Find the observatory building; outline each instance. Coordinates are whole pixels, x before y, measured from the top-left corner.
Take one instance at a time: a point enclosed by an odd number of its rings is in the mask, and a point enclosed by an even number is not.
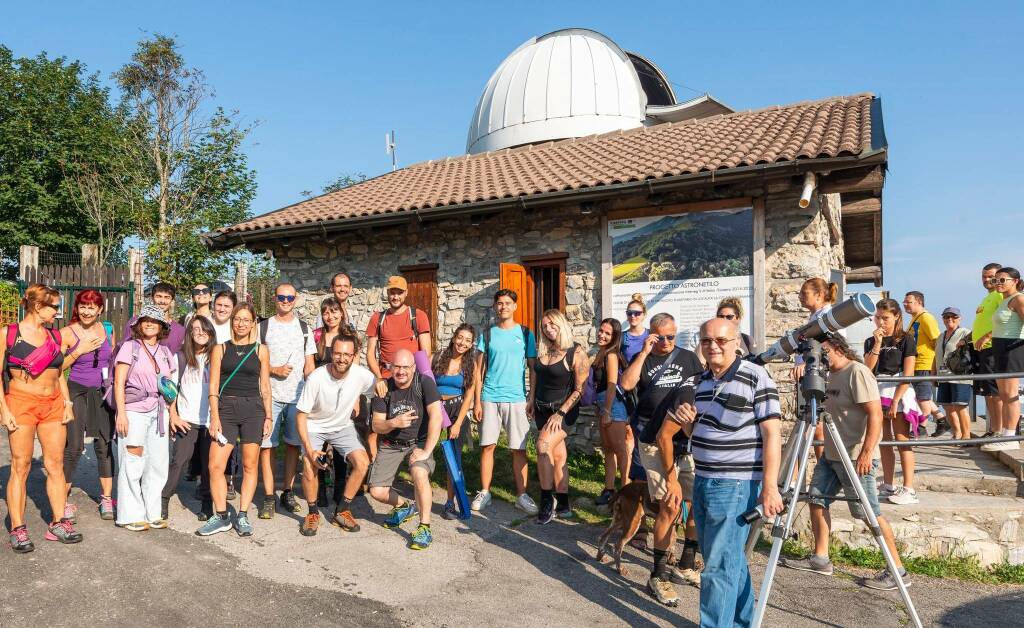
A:
[[[382,308],[386,277],[399,271],[408,278],[411,302],[429,314],[439,347],[462,321],[480,326],[490,321],[493,292],[503,286],[519,292],[519,322],[535,328],[544,309],[563,309],[575,327],[580,342],[593,344],[595,323],[608,316],[622,318],[631,293],[644,293],[651,314],[667,310],[680,322],[681,341],[728,296],[740,297],[748,308],[742,325],[761,348],[807,318],[796,297],[800,284],[809,277],[824,277],[840,283],[882,283],[881,201],[888,154],[880,99],[868,93],[737,111],[708,94],[680,103],[668,78],[655,63],[590,29],[568,29],[529,39],[498,65],[470,112],[465,154],[416,164],[322,196],[310,198],[207,235],[212,248],[242,247],[274,254],[283,277],[307,296],[304,314],[314,319],[332,274],[343,268],[353,280],[350,314],[363,329],[371,313]],[[582,444],[598,432],[581,419],[573,443]]]

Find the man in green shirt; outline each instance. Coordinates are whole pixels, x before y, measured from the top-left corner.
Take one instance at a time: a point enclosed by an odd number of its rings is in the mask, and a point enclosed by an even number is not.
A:
[[[976,316],[972,326],[972,340],[978,352],[977,374],[995,373],[995,367],[990,340],[983,343],[980,341],[993,330],[992,315],[1002,300],[1002,295],[995,291],[994,277],[1002,265],[997,263],[988,263],[982,270],[982,283],[987,293],[976,311]],[[991,417],[1001,417],[1001,404],[995,381],[991,380],[978,380],[973,383],[975,395],[985,396],[986,416],[989,420],[988,428],[984,436],[989,437],[999,432],[1001,425],[992,425]]]

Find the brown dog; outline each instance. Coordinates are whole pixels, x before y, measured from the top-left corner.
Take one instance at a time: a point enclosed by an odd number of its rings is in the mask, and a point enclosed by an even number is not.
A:
[[[640,527],[645,515],[656,517],[660,505],[650,499],[646,481],[637,481],[629,484],[616,491],[609,502],[612,514],[612,522],[599,539],[596,560],[604,563],[606,544],[614,531],[619,530],[621,535],[615,546],[614,554],[616,570],[623,576],[627,575],[627,569],[621,564],[622,554],[625,546],[636,534]]]

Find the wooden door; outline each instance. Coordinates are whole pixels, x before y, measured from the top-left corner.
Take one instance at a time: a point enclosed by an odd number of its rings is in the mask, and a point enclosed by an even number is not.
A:
[[[517,308],[514,315],[514,321],[534,331],[534,283],[530,271],[522,265],[511,263],[500,263],[500,288],[513,290],[518,295]]]
[[[437,265],[431,264],[422,266],[402,267],[400,270],[408,283],[408,292],[406,304],[428,315],[431,334],[432,351],[436,350],[438,332],[437,328],[438,318]]]

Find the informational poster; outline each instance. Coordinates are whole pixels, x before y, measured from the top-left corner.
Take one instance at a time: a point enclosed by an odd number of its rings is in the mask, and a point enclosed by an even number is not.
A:
[[[613,279],[611,315],[624,320],[626,308],[634,293],[642,294],[648,309],[646,324],[655,313],[668,312],[676,319],[678,331],[677,344],[689,348],[696,346],[701,323],[715,316],[719,302],[726,297],[739,297],[744,309],[741,330],[749,334],[753,283],[753,208],[743,208],[613,220],[608,221],[609,235],[612,241]]]

